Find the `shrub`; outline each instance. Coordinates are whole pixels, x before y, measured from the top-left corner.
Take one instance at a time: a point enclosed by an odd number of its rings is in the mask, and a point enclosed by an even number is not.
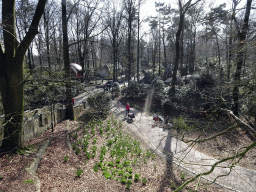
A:
[[[181,172],[180,177],[181,179],[185,179],[186,175],[184,172]]]
[[[91,158],[91,153],[90,152],[86,152],[86,156],[88,160],[89,159]]]
[[[80,177],[83,172],[83,170],[79,167],[76,172],[77,177]]]
[[[118,97],[120,94],[120,87],[118,82],[114,82],[113,84],[112,91],[114,97]]]
[[[107,179],[111,179],[112,177],[112,176],[108,171],[104,171],[103,174],[103,176]]]
[[[146,96],[149,90],[150,90],[150,86],[146,84],[138,83],[134,81],[131,81],[130,84],[121,91],[122,95],[126,95],[127,97],[131,96],[132,97],[141,97]]]
[[[181,131],[186,131],[190,130],[190,128],[185,121],[185,119],[181,116],[177,117],[179,118],[174,118],[173,122],[173,126],[177,129]]]
[[[95,164],[93,168],[94,171],[97,172],[98,172],[99,167],[98,164]]]
[[[113,140],[109,139],[108,141],[107,139],[107,145],[110,146],[113,144]]]
[[[69,156],[66,155],[64,158],[64,162],[68,162],[67,161],[69,157]]]
[[[198,79],[196,83],[198,89],[199,88],[201,90],[205,89],[206,88],[211,88],[216,84],[215,80],[212,75],[208,74],[202,74]]]
[[[99,129],[100,135],[103,135],[103,129],[101,125]]]
[[[134,181],[136,182],[140,180],[139,176],[141,176],[139,174],[135,174]]]
[[[25,181],[22,182],[26,184],[33,183],[34,183],[34,180],[30,179],[29,179]]]
[[[80,152],[80,148],[76,148],[75,152],[77,156]]]
[[[129,179],[126,184],[126,188],[129,189],[130,189],[130,187],[132,183],[131,179],[130,181]]]
[[[129,174],[133,173],[133,169],[131,168],[127,168],[129,167],[126,168],[127,172],[131,173]]]
[[[125,177],[123,177],[122,176],[121,181],[122,184],[126,184],[127,181]]]
[[[143,179],[142,177],[142,181],[143,185],[146,185],[147,181],[148,180],[144,177]]]
[[[125,160],[123,163],[123,167],[124,165],[125,167],[129,166],[131,162],[129,160]]]
[[[121,176],[125,173],[123,172],[125,171],[121,170],[119,172],[118,170],[118,175]]]
[[[114,167],[114,162],[110,161],[109,163],[108,161],[108,165],[112,167]]]
[[[88,100],[88,103],[92,109],[93,110],[97,113],[100,114],[94,118],[101,118],[101,116],[105,117],[107,114],[109,110],[110,106],[110,97],[107,93],[103,92],[105,93],[101,93],[88,97],[87,102]]]
[[[76,143],[73,143],[72,145],[72,149],[75,150],[77,146]]]
[[[120,159],[116,159],[116,163],[119,164],[120,163]]]
[[[158,79],[154,79],[152,82],[152,86],[154,87],[153,98],[159,100],[159,101],[163,101],[166,97],[167,99],[167,92],[165,92],[164,82],[162,80]]]
[[[94,145],[92,148],[93,153],[95,153],[97,150],[97,146]]]

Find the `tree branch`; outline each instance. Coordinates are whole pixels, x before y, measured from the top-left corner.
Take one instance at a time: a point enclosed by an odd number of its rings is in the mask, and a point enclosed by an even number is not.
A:
[[[231,157],[228,157],[220,160],[213,164],[210,170],[209,171],[198,174],[196,176],[189,180],[185,182],[174,191],[177,192],[184,188],[186,185],[192,182],[199,177],[206,175],[208,175],[214,171],[215,167],[219,164],[220,164],[229,160],[232,160],[238,157],[244,157],[245,154],[250,150],[256,146],[256,141],[254,142],[250,145],[246,147],[246,149],[242,152]]]
[[[28,32],[27,32],[25,37],[24,38],[21,42],[19,46],[18,45],[17,54],[18,56],[23,58],[29,46],[36,35],[37,33],[38,35],[38,28],[41,17],[43,15],[45,7],[47,0],[39,0],[34,16]]]
[[[67,18],[67,23],[68,21],[69,20],[73,10],[75,7],[80,1],[81,0],[78,0],[78,2],[74,4],[71,8],[71,9]]]
[[[72,43],[68,45],[69,47],[79,43],[85,41],[89,39],[97,36],[104,32],[108,26],[106,26],[103,30],[96,34],[88,38],[83,39],[76,42]]]
[[[234,19],[236,29],[239,36],[240,32],[237,20],[235,16],[235,11],[237,4],[234,4],[234,6],[232,16],[233,21]]]
[[[231,131],[239,126],[237,124],[236,126],[232,126],[223,131],[222,132],[215,135],[211,137],[205,139],[199,140],[191,140],[185,141],[183,140],[184,143],[194,142],[199,143],[205,142],[206,141],[211,140],[219,136],[224,135],[224,134],[229,132],[230,131]]]
[[[236,119],[238,122],[246,127],[251,131],[255,134],[254,135],[256,134],[256,130],[253,128],[248,124],[243,121],[234,114],[231,110],[221,109],[222,110],[226,112]]]

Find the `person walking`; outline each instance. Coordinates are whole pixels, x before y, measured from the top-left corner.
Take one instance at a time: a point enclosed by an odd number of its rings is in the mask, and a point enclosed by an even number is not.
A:
[[[130,106],[128,102],[126,105],[126,117],[130,111]]]

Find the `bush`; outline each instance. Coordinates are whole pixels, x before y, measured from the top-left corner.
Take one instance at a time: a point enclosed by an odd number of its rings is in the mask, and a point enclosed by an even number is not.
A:
[[[212,75],[208,74],[202,74],[198,79],[196,83],[198,89],[199,88],[201,90],[207,88],[211,88],[216,84],[215,80]]]
[[[181,116],[177,117],[179,118],[174,118],[173,120],[173,124],[174,128],[178,129],[180,131],[185,131],[185,132],[189,130],[190,130],[190,128],[183,117]]]
[[[118,82],[114,82],[113,84],[112,91],[114,97],[118,97],[119,96],[121,91],[120,92],[120,87]]]
[[[93,111],[102,115],[107,115],[108,112],[110,107],[110,96],[109,94],[104,92],[105,93],[100,93],[93,96],[88,97],[87,101]]]
[[[150,89],[150,86],[146,84],[135,82],[137,81],[131,81],[130,84],[121,91],[122,95],[126,95],[126,97],[142,97],[147,95]]]
[[[25,82],[24,87],[24,92],[25,108],[28,107],[35,108],[39,106],[42,106],[58,102],[65,97],[66,88],[63,76],[63,72],[58,72],[49,74],[47,71],[43,72],[43,74],[39,73],[36,70],[35,72],[31,78],[30,81]],[[83,84],[78,81],[72,81],[72,95],[75,96],[80,92],[78,91],[85,91],[84,88],[84,84]],[[63,80],[63,82],[57,82],[55,81],[60,81]]]
[[[195,79],[197,80],[193,81],[189,81],[191,83],[180,86],[176,86],[176,90],[174,95],[169,93],[171,95],[170,102],[175,103],[178,105],[182,105],[186,107],[187,108],[193,108],[194,110],[198,109],[197,110],[206,105],[213,102],[208,98],[214,97],[216,97],[212,95],[216,94],[216,91],[219,91],[214,89],[214,86],[216,86],[216,82],[213,77],[213,76],[207,74],[203,74],[199,77]],[[203,92],[203,94],[199,93]]]
[[[158,79],[154,79],[152,82],[152,86],[154,87],[154,91],[153,98],[162,102],[163,100],[167,98],[167,91],[165,91],[165,89],[164,82],[162,80]]]

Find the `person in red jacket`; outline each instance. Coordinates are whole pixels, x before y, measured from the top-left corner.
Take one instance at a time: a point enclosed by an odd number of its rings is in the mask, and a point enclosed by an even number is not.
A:
[[[128,102],[126,105],[126,117],[130,111],[130,106]]]
[[[74,98],[72,98],[72,104],[76,103],[75,102]]]

